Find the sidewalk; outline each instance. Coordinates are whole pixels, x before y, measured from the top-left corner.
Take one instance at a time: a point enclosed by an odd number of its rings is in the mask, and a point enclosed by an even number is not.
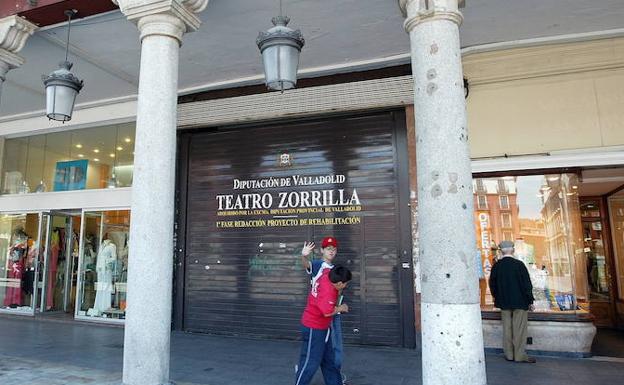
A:
[[[121,381],[123,342],[122,328],[72,322],[68,323],[42,321],[22,318],[0,316],[0,385],[61,385],[70,384],[119,385]],[[172,333],[171,378],[178,385],[273,385],[294,383],[294,366],[298,357],[299,343],[290,341],[272,341]],[[499,355],[487,355],[488,385],[578,385],[582,384],[609,385],[621,383],[624,372],[624,360],[606,361],[538,357],[537,365],[508,363]],[[346,347],[344,370],[353,385],[412,385],[421,384],[420,354],[412,350],[360,347]],[[324,382],[319,376],[314,384],[320,385]]]

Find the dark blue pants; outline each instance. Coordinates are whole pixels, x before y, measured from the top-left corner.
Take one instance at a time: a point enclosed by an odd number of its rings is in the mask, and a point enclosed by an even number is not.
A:
[[[335,359],[335,364],[338,369],[341,370],[342,362],[343,347],[341,323],[340,314],[336,314],[332,319],[331,330],[332,346],[333,344]]]
[[[342,385],[342,377],[340,372],[340,368],[336,366],[335,357],[335,353],[330,331],[332,329],[321,330],[302,327],[302,346],[300,360],[296,377],[296,385],[309,385],[316,372],[320,366],[324,379],[325,385]]]

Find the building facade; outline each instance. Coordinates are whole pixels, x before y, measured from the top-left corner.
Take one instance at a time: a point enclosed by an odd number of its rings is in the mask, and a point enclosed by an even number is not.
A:
[[[354,283],[346,295],[353,311],[344,317],[345,341],[358,344],[423,348],[423,316],[432,303],[422,286],[431,285],[432,270],[423,265],[422,213],[418,191],[428,184],[417,178],[418,162],[444,163],[449,154],[440,151],[428,159],[418,158],[417,122],[422,111],[414,107],[415,82],[410,64],[387,63],[373,70],[354,67],[340,73],[302,78],[299,89],[271,94],[256,85],[231,85],[181,96],[175,104],[176,131],[140,135],[139,101],[132,98],[78,107],[71,123],[55,126],[36,113],[0,117],[2,160],[0,210],[0,312],[19,316],[64,312],[81,321],[125,323],[128,297],[132,295],[128,268],[133,258],[156,273],[160,252],[168,245],[144,240],[144,232],[174,241],[173,277],[155,274],[155,280],[135,290],[166,290],[152,296],[172,296],[173,309],[164,309],[176,330],[269,338],[298,338],[299,317],[308,284],[298,258],[303,241],[335,235],[340,243],[338,261],[354,271]],[[468,81],[466,100],[472,173],[460,176],[471,178],[471,227],[476,232],[463,258],[443,263],[475,275],[485,347],[501,348],[501,325],[486,283],[501,240],[515,241],[517,257],[527,265],[533,283],[537,309],[529,317],[530,350],[587,356],[597,327],[624,328],[624,116],[620,107],[624,95],[624,34],[601,33],[470,47],[462,49],[463,75]],[[175,159],[176,173],[164,172],[172,191],[160,191],[158,170],[162,159]],[[458,233],[454,221],[435,230],[452,240]],[[162,155],[152,140],[161,140],[177,146]],[[148,201],[152,210],[134,219],[135,206]],[[450,194],[458,177],[450,174],[441,176]],[[171,196],[171,207],[150,199],[159,195]],[[141,255],[129,248],[135,238],[142,242]],[[153,112],[149,123],[155,126],[166,119]],[[153,304],[139,297],[146,315]],[[168,223],[172,234],[156,231]],[[150,216],[157,216],[165,222],[150,222]],[[454,304],[462,298],[445,298]]]

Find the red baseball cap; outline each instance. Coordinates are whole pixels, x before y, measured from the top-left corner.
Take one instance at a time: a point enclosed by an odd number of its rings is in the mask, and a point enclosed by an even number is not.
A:
[[[324,248],[325,248],[329,246],[334,246],[332,247],[338,248],[338,241],[333,237],[326,237],[322,240],[321,247]]]

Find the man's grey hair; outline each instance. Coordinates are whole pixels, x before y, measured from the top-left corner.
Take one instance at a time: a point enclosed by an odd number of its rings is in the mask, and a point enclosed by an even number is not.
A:
[[[501,251],[503,255],[508,255],[513,254],[515,249],[513,247],[511,248],[502,248]]]

